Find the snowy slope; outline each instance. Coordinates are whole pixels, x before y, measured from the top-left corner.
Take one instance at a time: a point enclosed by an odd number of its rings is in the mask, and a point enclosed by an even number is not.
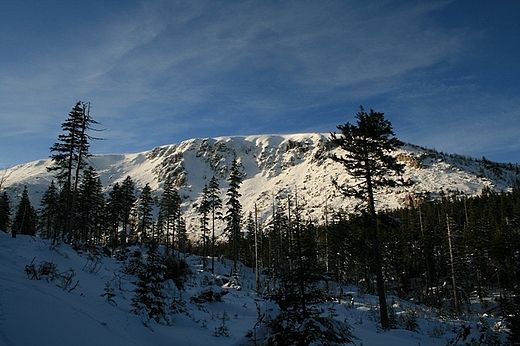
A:
[[[160,195],[163,182],[168,174],[174,178],[183,200],[183,207],[188,227],[197,228],[195,208],[203,187],[215,175],[220,181],[223,201],[228,184],[226,180],[234,157],[240,161],[245,177],[241,186],[242,202],[246,215],[257,206],[260,221],[264,220],[271,214],[275,197],[297,196],[300,204],[305,203],[307,212],[314,218],[320,220],[325,210],[350,209],[356,202],[344,198],[332,185],[332,179],[347,183],[351,179],[342,166],[329,159],[330,149],[327,142],[328,134],[306,133],[307,134],[246,136],[193,139],[177,144],[159,147],[143,153],[116,155],[97,155],[91,158],[90,162],[100,175],[103,185],[109,187],[116,182],[120,182],[130,175],[139,188],[147,183]],[[411,145],[406,145],[395,154],[405,166],[404,180],[410,182],[410,186],[381,191],[377,197],[378,208],[396,208],[410,203],[418,196],[425,198],[435,198],[442,194],[457,194],[472,195],[479,194],[484,187],[499,191],[508,189],[520,176],[518,166],[492,163],[460,156],[443,154]],[[53,178],[52,174],[45,170],[52,163],[47,159],[20,165],[0,173],[4,180],[3,185],[13,198],[20,195],[24,185],[28,187],[34,206],[38,207],[41,196]]]
[[[170,327],[152,322],[148,328],[141,323],[140,317],[130,312],[135,278],[121,272],[122,263],[107,257],[96,257],[95,261],[86,253],[75,252],[69,245],[51,247],[48,241],[28,236],[13,237],[0,231],[0,328],[0,345],[10,346],[51,345],[108,345],[112,346],[145,345],[251,345],[255,344],[245,334],[260,335],[261,330],[255,327],[258,318],[257,305],[263,315],[271,306],[254,291],[255,275],[249,268],[241,267],[240,276],[242,283],[242,290],[224,288],[211,283],[211,274],[201,270],[201,258],[196,256],[186,258],[195,274],[181,294],[186,304],[186,312],[173,315]],[[334,307],[337,319],[350,325],[356,338],[355,345],[394,345],[411,346],[444,345],[460,333],[462,325],[471,326],[471,332],[466,341],[480,336],[477,326],[485,327],[489,335],[504,339],[505,331],[499,322],[490,317],[482,318],[479,324],[477,315],[468,315],[458,320],[442,319],[425,307],[388,297],[394,308],[398,329],[382,332],[377,327],[377,297],[361,294],[353,287],[343,287],[352,300],[332,302],[323,308]],[[30,280],[24,271],[26,265],[33,263],[37,265],[45,261],[56,264],[59,272],[74,271],[75,275],[67,289],[58,287],[59,281]],[[217,291],[228,291],[221,302],[195,304],[190,302],[190,297],[210,287]],[[215,277],[229,274],[231,266],[229,261],[216,261]],[[110,303],[101,295],[107,282],[115,288],[115,305]],[[230,336],[215,336],[216,328],[222,326],[224,314],[228,317],[224,322]],[[407,316],[415,315],[415,331],[405,330]]]

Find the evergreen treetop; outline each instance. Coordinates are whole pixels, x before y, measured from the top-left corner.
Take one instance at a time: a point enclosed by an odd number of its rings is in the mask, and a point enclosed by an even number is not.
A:
[[[369,217],[373,236],[374,265],[376,270],[377,286],[380,306],[381,324],[384,330],[390,327],[388,318],[386,298],[382,268],[377,219],[374,196],[376,189],[386,186],[394,186],[398,183],[393,177],[402,173],[404,168],[391,153],[402,144],[394,135],[391,123],[384,118],[384,113],[371,111],[368,114],[361,105],[360,110],[356,115],[357,121],[356,125],[348,123],[336,126],[341,132],[340,137],[331,132],[331,142],[342,150],[342,155],[332,154],[331,158],[344,166],[348,173],[358,180],[358,183],[341,185],[334,181],[332,181],[345,196],[354,197],[366,203],[366,209],[362,212]]]

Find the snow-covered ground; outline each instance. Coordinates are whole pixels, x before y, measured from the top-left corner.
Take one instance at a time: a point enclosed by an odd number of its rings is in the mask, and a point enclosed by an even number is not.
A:
[[[0,345],[16,346],[31,345],[200,345],[254,345],[253,339],[245,337],[260,331],[254,328],[258,318],[257,305],[263,315],[269,304],[255,292],[255,275],[251,269],[242,267],[240,271],[242,289],[226,288],[211,282],[216,282],[210,273],[203,271],[200,257],[190,255],[186,258],[195,274],[180,294],[186,303],[186,313],[172,315],[172,325],[166,326],[152,322],[149,327],[142,325],[140,317],[130,312],[135,278],[121,273],[122,263],[108,257],[93,257],[87,253],[78,253],[67,245],[52,247],[49,241],[28,236],[13,237],[0,231]],[[355,345],[397,345],[408,346],[444,345],[459,334],[462,326],[471,326],[471,332],[465,341],[460,340],[460,346],[472,338],[478,339],[484,329],[487,338],[505,338],[505,331],[502,324],[489,316],[479,318],[477,312],[459,319],[441,318],[437,313],[422,306],[388,297],[393,304],[398,328],[390,331],[379,331],[377,324],[376,297],[359,293],[355,287],[345,287],[345,300],[330,303],[323,308],[334,307],[339,320],[349,324],[356,338]],[[45,262],[53,262],[61,274],[76,273],[67,285],[58,279],[51,281],[44,277],[40,280],[30,280],[25,271],[26,265],[32,264],[39,265]],[[216,291],[227,290],[221,302],[199,304],[191,303],[189,298],[210,287]],[[230,274],[231,263],[224,260],[216,262],[215,278]],[[115,289],[114,305],[101,296],[108,282]],[[224,324],[230,336],[215,336],[215,331]]]

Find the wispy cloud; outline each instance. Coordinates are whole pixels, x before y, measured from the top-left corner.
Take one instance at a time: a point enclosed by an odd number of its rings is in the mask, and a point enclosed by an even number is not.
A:
[[[71,26],[72,33],[48,37],[49,49],[36,52],[27,47],[26,63],[6,62],[10,68],[0,73],[0,107],[2,126],[11,134],[55,132],[76,100],[92,100],[94,115],[107,129],[108,141],[101,145],[104,151],[125,146],[138,149],[163,141],[183,139],[187,136],[230,134],[257,131],[296,131],[315,127],[319,130],[345,121],[345,111],[355,113],[359,104],[370,101],[374,106],[383,105],[390,111],[400,111],[404,123],[426,131],[433,108],[448,112],[468,106],[469,101],[463,101],[478,89],[468,76],[459,75],[456,82],[444,80],[452,68],[464,59],[467,49],[474,44],[477,35],[462,28],[445,28],[434,21],[434,13],[448,7],[451,1],[407,2],[381,1],[368,3],[339,0],[286,2],[253,1],[141,1],[114,11],[98,11],[94,21],[83,20],[81,28]],[[50,19],[72,21],[71,16]],[[434,104],[443,98],[444,109]],[[22,113],[27,121],[15,121]],[[455,90],[462,100],[450,96]]]

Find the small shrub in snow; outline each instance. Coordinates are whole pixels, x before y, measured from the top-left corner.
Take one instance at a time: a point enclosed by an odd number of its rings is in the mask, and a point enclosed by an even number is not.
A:
[[[91,253],[89,252],[87,256],[87,261],[84,267],[83,266],[83,271],[84,271],[91,274],[98,274],[102,266],[103,262],[102,254],[100,253]]]
[[[499,346],[504,344],[502,341],[501,335],[498,331],[494,330],[490,327],[488,323],[484,318],[478,321],[476,328],[474,328],[470,325],[463,325],[460,330],[455,337],[449,340],[446,345],[449,346]]]
[[[142,272],[146,270],[146,267],[143,262],[141,258],[131,258],[130,260],[126,262],[122,269],[123,273],[133,276],[138,276],[143,273]]]
[[[220,292],[216,292],[212,289],[214,288],[209,288],[196,295],[192,296],[189,300],[194,303],[199,304],[218,302],[222,302],[222,297],[230,292],[222,290]]]
[[[59,275],[57,269],[57,265],[51,262],[43,261],[37,266],[33,263],[34,259],[30,264],[26,265],[25,270],[24,270],[28,276],[32,280],[41,280],[45,276],[47,277],[47,281],[52,281]]]
[[[396,328],[402,328],[410,331],[417,332],[418,332],[419,326],[418,322],[417,321],[418,316],[417,315],[417,311],[407,308],[407,309],[398,315],[396,320],[397,324],[396,323]]]
[[[274,319],[267,322],[269,333],[267,340],[267,344],[284,346],[295,345],[322,345],[326,346],[335,345],[341,345],[349,343],[353,343],[354,338],[348,325],[333,318],[321,316],[315,316],[306,318],[300,321],[293,319],[282,312]]]
[[[104,293],[99,296],[104,297],[105,297],[107,301],[111,304],[115,306],[117,306],[117,304],[114,299],[113,299],[116,295],[113,288],[110,284],[109,282],[106,282],[104,289]]]
[[[70,269],[60,274],[56,277],[59,281],[57,285],[59,287],[69,292],[73,290],[78,286],[79,282],[78,280],[74,286],[72,286],[73,280],[76,274],[73,268]]]
[[[214,335],[217,337],[229,337],[229,330],[227,326],[226,325],[226,320],[229,320],[229,318],[225,310],[224,312],[221,321],[221,325],[217,327],[215,327],[215,331]]]
[[[40,280],[44,277],[46,277],[48,282],[53,282],[57,281],[57,286],[69,292],[75,289],[78,285],[79,281],[72,287],[73,279],[75,276],[75,272],[72,268],[64,272],[59,273],[57,269],[57,265],[52,262],[43,261],[40,265],[36,266],[33,260],[30,264],[26,266],[24,270],[28,276],[32,280]]]

